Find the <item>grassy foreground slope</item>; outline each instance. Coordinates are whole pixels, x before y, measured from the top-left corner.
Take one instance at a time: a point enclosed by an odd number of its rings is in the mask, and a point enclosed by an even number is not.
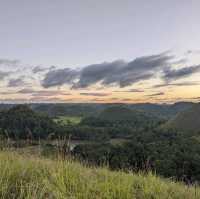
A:
[[[0,178],[0,198],[8,199],[12,198],[23,199],[21,198],[31,199],[35,198],[70,199],[173,199],[200,199],[200,189],[193,187],[187,187],[181,184],[161,179],[151,174],[145,175],[137,174],[118,172],[112,172],[104,168],[87,168],[78,163],[67,161],[66,162],[60,161],[54,161],[40,158],[28,157],[9,152],[0,152],[0,169],[1,173]]]

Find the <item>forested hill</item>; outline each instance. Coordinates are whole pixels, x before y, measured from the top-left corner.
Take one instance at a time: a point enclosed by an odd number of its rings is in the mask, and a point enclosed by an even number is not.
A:
[[[54,123],[52,119],[45,115],[34,112],[29,106],[23,105],[19,105],[11,108],[7,110],[0,112],[0,133],[4,134],[4,136],[13,138],[18,139],[26,139],[28,136],[32,138],[45,138],[50,134],[56,131],[56,123]]]
[[[174,117],[174,116],[180,112],[181,112],[190,108],[195,104],[191,102],[176,102],[178,103],[170,104],[153,104],[149,103],[133,104],[129,105],[130,108],[134,110],[141,110],[156,116],[159,117],[166,119]]]
[[[110,121],[125,121],[129,122],[134,121],[139,119],[143,119],[143,120],[148,118],[146,114],[141,111],[137,111],[137,110],[134,111],[126,107],[122,106],[113,106],[104,110],[99,114],[99,118]]]
[[[107,108],[102,111],[94,116],[86,117],[82,119],[81,124],[81,125],[86,126],[100,127],[115,128],[114,132],[120,132],[121,130],[121,136],[125,135],[128,131],[132,131],[131,135],[133,131],[137,131],[140,132],[143,128],[143,130],[146,129],[153,128],[153,126],[158,126],[163,120],[150,114],[145,113],[144,111],[134,110],[130,109],[123,105],[115,105]]]
[[[174,118],[169,121],[165,126],[167,128],[172,128],[177,130],[181,132],[188,133],[199,133],[200,131],[200,103],[192,106],[191,108],[181,112]]]

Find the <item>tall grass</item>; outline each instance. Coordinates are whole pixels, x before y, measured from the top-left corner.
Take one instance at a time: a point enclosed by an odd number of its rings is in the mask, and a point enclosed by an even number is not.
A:
[[[0,198],[5,199],[41,199],[45,198],[54,199],[200,199],[200,188],[196,187],[188,187],[183,184],[161,179],[150,173],[146,175],[120,172],[112,172],[105,168],[88,168],[78,163],[70,161],[56,161],[34,157],[29,157],[12,152],[0,152]]]

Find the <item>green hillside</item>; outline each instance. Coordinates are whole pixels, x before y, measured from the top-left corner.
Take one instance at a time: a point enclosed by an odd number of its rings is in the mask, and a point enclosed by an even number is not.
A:
[[[143,111],[132,110],[126,107],[120,106],[113,106],[108,108],[107,108],[104,110],[99,114],[99,118],[110,121],[137,121],[151,118],[142,112]]]
[[[178,130],[179,131],[186,133],[198,133],[200,130],[200,104],[196,104],[192,106],[193,107],[189,109],[182,112],[178,114],[177,115],[174,119],[171,120],[164,126],[168,128],[173,128]]]
[[[0,179],[0,198],[7,199],[43,199],[47,198],[54,199],[128,199],[200,199],[200,187],[188,187],[180,183],[176,183],[168,180],[161,179],[155,176],[150,173],[146,175],[120,172],[112,172],[105,168],[89,168],[81,165],[81,164],[70,161],[55,161],[34,157],[27,157],[24,155],[20,155],[13,152],[0,152],[0,168],[1,172]]]
[[[129,105],[129,109],[130,108],[133,110],[141,110],[147,113],[164,119],[168,119],[174,117],[177,113],[181,112],[190,108],[195,104],[191,102],[176,102],[178,103],[170,104],[155,104],[147,103],[133,104]]]

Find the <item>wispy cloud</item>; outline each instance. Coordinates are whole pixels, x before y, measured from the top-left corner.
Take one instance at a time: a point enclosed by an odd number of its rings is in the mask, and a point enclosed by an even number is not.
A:
[[[102,97],[112,95],[109,93],[99,93],[95,92],[92,92],[88,93],[80,93],[80,95],[91,96],[97,96]]]
[[[23,94],[33,94],[31,93],[36,92],[31,88],[26,88],[19,90],[18,93]]]
[[[48,98],[43,96],[33,96],[35,97],[31,97],[29,100],[29,102],[36,102],[40,103],[41,101],[41,103],[48,102],[46,103],[50,102],[48,103],[53,102],[64,102],[68,100],[65,99],[64,101],[62,98],[56,97],[52,97]]]
[[[22,78],[19,78],[15,79],[10,79],[8,83],[8,87],[22,87],[26,85],[26,83]]]
[[[31,88],[25,88],[23,89],[18,91],[18,93],[23,94],[30,94],[31,96],[40,97],[45,97],[52,96],[52,97],[60,95],[71,95],[71,93],[65,92],[58,90],[35,90]]]
[[[158,92],[156,93],[155,93],[147,95],[145,95],[149,97],[162,96],[166,94],[163,92]]]
[[[143,93],[144,91],[145,90],[137,89],[131,89],[127,90],[116,90],[112,92],[121,93]]]
[[[169,87],[170,86],[191,86],[200,85],[200,82],[181,82],[177,83],[167,83],[159,84],[152,87],[154,88]]]
[[[200,65],[193,65],[195,66],[191,66],[178,69],[174,70],[170,68],[168,68],[164,70],[164,74],[163,78],[167,81],[172,81],[186,77],[187,77],[197,72],[200,72]]]

